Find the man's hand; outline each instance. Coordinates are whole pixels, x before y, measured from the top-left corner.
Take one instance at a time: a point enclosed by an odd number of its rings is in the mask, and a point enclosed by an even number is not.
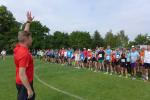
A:
[[[28,99],[32,98],[34,94],[32,90],[33,89],[28,89],[27,91],[28,95]]]
[[[24,67],[19,67],[19,78],[20,78],[22,83],[27,90],[28,98],[31,98],[33,95],[34,94],[29,82],[26,74],[26,68]]]
[[[31,13],[31,12],[28,11],[27,14],[27,21],[32,22],[32,21],[34,18]]]
[[[31,21],[32,22],[34,18],[31,13],[31,12],[28,11],[27,14],[27,23],[25,25],[25,29],[23,30],[29,32],[30,26]]]

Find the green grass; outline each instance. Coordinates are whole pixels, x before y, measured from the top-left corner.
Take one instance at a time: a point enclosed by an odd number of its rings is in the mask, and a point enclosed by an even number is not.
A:
[[[150,83],[144,83],[143,81],[139,80],[132,81],[131,79],[119,78],[119,77],[115,75],[111,76],[109,75],[105,75],[102,73],[96,73],[86,70],[81,70],[66,66],[63,66],[55,64],[50,64],[42,62],[38,60],[35,60],[35,68],[38,67],[35,71],[39,78],[48,84],[49,84],[64,91],[66,91],[81,97],[87,100],[150,100]],[[0,100],[16,100],[16,93],[17,93],[15,85],[15,67],[13,63],[13,58],[8,56],[6,61],[3,61],[0,58]],[[77,100],[77,99],[61,93],[51,89],[47,87],[42,84],[35,78],[34,81],[34,86],[36,93],[36,100]]]

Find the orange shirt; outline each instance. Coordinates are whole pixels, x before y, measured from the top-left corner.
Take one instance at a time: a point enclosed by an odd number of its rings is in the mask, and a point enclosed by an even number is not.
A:
[[[140,54],[140,59],[141,63],[143,63],[144,55],[145,54],[144,51],[141,51]]]
[[[115,62],[115,55],[112,55],[111,57],[111,61],[114,62]]]

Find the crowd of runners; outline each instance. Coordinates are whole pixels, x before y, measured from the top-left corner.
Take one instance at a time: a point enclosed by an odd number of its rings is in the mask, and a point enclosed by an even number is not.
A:
[[[123,77],[127,78],[131,77],[134,81],[137,77],[138,76],[145,81],[148,81],[150,65],[150,46],[148,49],[142,48],[140,49],[133,46],[131,47],[133,48],[123,48],[111,49],[109,45],[105,50],[103,47],[97,47],[97,48],[92,50],[90,49],[83,48],[83,50],[77,49],[75,50],[71,48],[65,49],[66,48],[62,48],[59,50],[55,50],[51,49],[45,50],[37,50],[37,52],[33,52],[33,54],[37,56],[39,59],[50,62],[51,63],[59,63],[57,64],[72,66],[81,69],[81,68],[86,69],[88,69],[92,71],[97,72],[101,71],[106,72],[103,74],[107,74],[111,75],[114,74],[118,74],[119,77]]]

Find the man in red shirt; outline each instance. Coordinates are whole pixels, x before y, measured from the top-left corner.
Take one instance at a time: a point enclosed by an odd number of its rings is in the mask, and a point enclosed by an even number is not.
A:
[[[87,67],[88,66],[87,63],[87,59],[88,61],[87,56],[88,53],[85,47],[83,52],[84,56],[84,66]]]
[[[32,56],[28,48],[31,46],[32,42],[31,32],[30,34],[29,30],[31,21],[32,23],[33,18],[31,14],[31,12],[27,12],[27,24],[26,22],[24,31],[20,32],[19,32],[18,36],[18,40],[19,42],[14,49],[14,62],[16,66],[16,86],[18,91],[17,100],[33,100],[35,99],[35,95],[33,87],[33,82],[34,66]]]

